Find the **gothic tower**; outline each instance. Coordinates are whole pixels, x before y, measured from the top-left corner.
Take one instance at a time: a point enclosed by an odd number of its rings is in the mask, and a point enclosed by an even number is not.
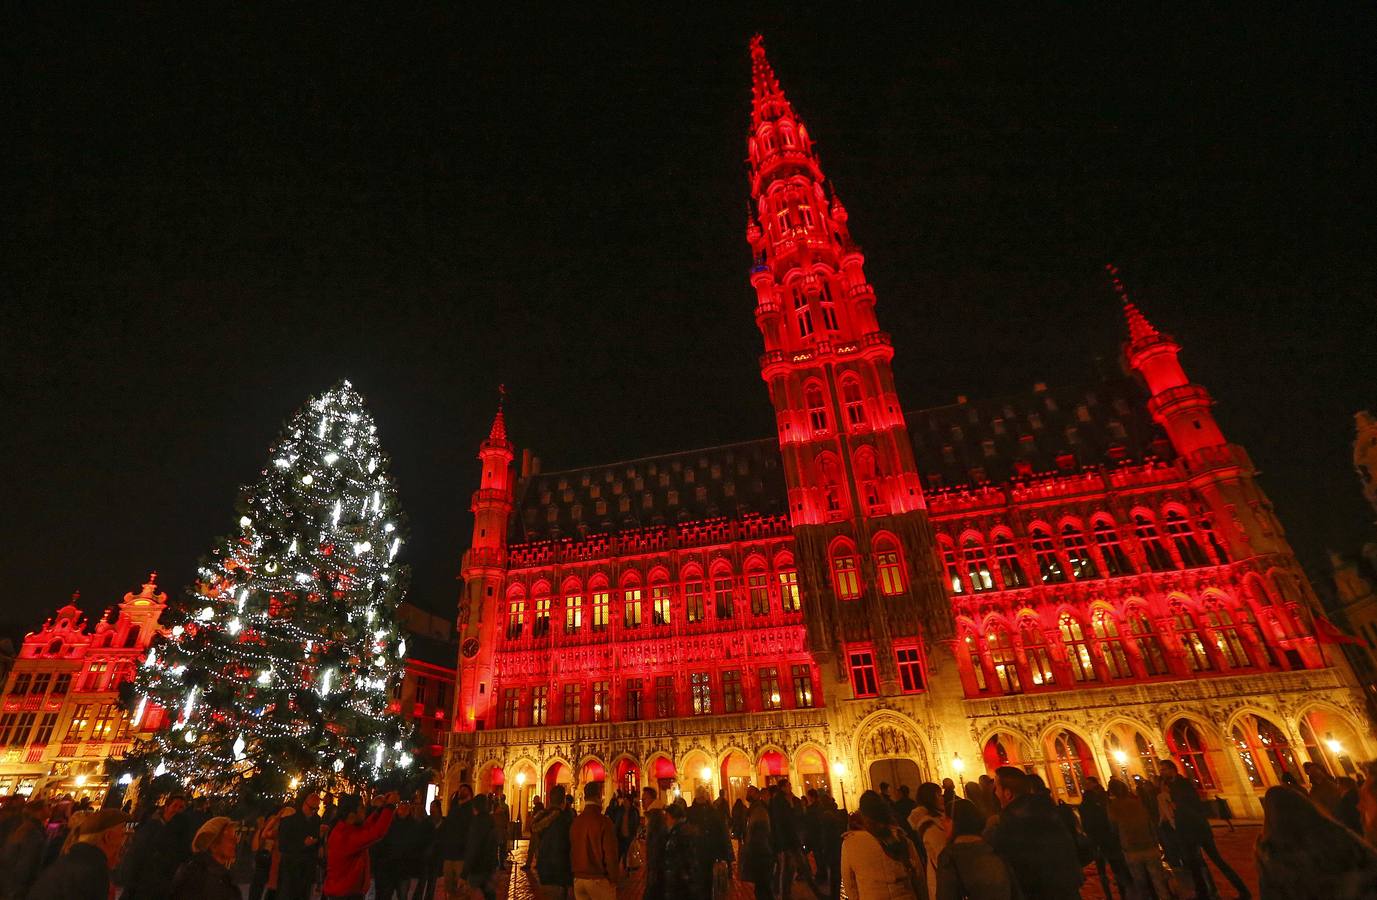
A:
[[[748,150],[752,213],[746,232],[754,257],[751,281],[756,297],[755,319],[765,342],[760,368],[773,402],[804,591],[808,647],[825,671],[831,662],[839,691],[848,691],[846,646],[860,642],[873,649],[882,693],[895,692],[897,680],[892,641],[898,635],[945,642],[952,634],[951,610],[944,590],[913,450],[891,370],[892,344],[875,319],[875,292],[864,276],[864,257],[850,236],[846,211],[825,178],[807,128],[786,97],[767,58],[760,35],[752,39],[752,119]]]
[[[507,437],[503,411],[500,403],[488,436],[480,445],[481,483],[472,496],[471,508],[474,518],[472,541],[463,558],[460,572],[464,587],[459,619],[460,667],[455,717],[455,730],[463,732],[480,727],[493,703],[494,653],[498,637],[499,606],[506,565],[508,520],[513,506],[514,486],[512,474],[513,448]]]

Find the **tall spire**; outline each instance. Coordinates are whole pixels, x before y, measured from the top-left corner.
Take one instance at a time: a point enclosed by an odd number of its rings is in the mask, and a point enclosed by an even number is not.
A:
[[[507,443],[507,435],[504,415],[505,385],[499,385],[499,400],[497,410],[486,442],[491,445],[503,445]]]
[[[1120,276],[1120,270],[1112,263],[1108,263],[1105,267],[1114,290],[1121,300],[1125,317],[1129,330],[1130,344],[1135,348],[1162,341],[1164,337],[1146,318],[1129,296]]]
[[[772,120],[786,114],[793,116],[793,111],[780,85],[766,54],[762,35],[756,34],[751,38],[750,48],[752,60],[752,101],[753,125],[757,127],[764,121]]]

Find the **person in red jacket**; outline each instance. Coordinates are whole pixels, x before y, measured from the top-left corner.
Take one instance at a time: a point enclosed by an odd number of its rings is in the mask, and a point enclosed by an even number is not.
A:
[[[363,900],[369,889],[371,879],[369,849],[386,835],[391,825],[399,793],[393,791],[380,798],[374,797],[371,811],[366,816],[364,807],[359,797],[347,796],[340,799],[340,816],[328,837],[326,844],[326,871],[322,891],[323,900]]]

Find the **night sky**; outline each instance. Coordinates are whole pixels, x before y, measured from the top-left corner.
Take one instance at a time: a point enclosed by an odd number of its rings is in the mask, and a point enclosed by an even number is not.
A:
[[[475,453],[505,382],[510,435],[552,469],[770,435],[773,418],[759,373],[745,228],[750,33],[760,29],[783,85],[811,131],[865,253],[907,408],[1028,390],[1035,381],[1084,384],[1117,355],[1123,327],[1101,266],[1113,259],[1148,317],[1182,342],[1187,373],[1213,393],[1226,435],[1249,448],[1305,562],[1373,534],[1351,465],[1352,412],[1375,404],[1373,11],[1307,5],[1293,20],[1155,17],[1149,21],[989,11],[960,20],[932,10],[901,20],[841,4],[721,18],[490,18],[443,9],[368,21],[342,13],[290,19],[240,7],[213,19],[131,3],[132,11],[17,23],[9,30],[5,258],[3,490],[0,620],[33,627],[76,588],[91,611],[113,603],[155,567],[170,590],[184,587],[215,536],[233,528],[237,486],[254,477],[281,422],[312,393],[348,376],[370,401],[412,524],[413,599],[450,615],[477,474]]]

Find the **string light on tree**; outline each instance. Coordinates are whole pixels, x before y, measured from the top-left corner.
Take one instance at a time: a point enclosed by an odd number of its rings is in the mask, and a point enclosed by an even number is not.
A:
[[[407,568],[395,562],[405,523],[374,424],[359,394],[345,381],[309,401],[290,420],[270,450],[259,478],[243,490],[235,534],[216,543],[187,596],[170,608],[171,640],[156,645],[135,677],[140,717],[172,718],[173,729],[159,728],[129,755],[134,769],[197,783],[216,793],[282,796],[294,780],[321,787],[353,785],[405,770],[410,734],[402,718],[389,710],[390,690],[401,678],[404,646],[394,620],[408,580]]]

